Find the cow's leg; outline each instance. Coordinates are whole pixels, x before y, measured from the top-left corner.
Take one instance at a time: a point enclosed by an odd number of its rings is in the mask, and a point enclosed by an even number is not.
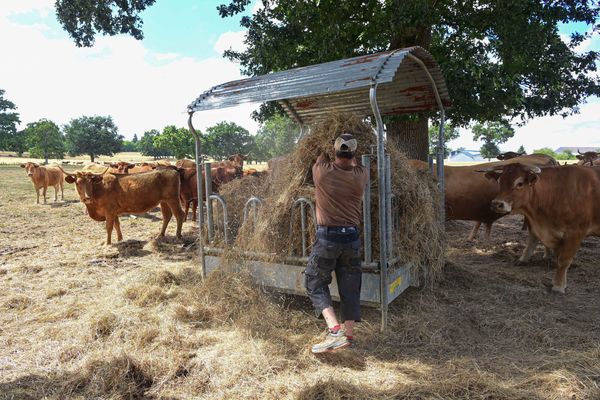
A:
[[[185,206],[185,210],[183,220],[183,222],[185,222],[187,221],[188,211],[189,213],[190,200],[186,198],[185,198],[183,203]]]
[[[46,199],[47,185],[44,185],[43,188],[43,203],[46,204]]]
[[[485,226],[485,237],[488,242],[491,238],[491,233],[492,223],[486,223]]]
[[[163,218],[163,222],[159,237],[164,237],[169,222],[172,216],[172,213],[170,208],[167,203],[161,201],[160,205],[161,211]]]
[[[121,231],[120,222],[118,216],[116,216],[114,220],[114,224],[117,235],[117,241],[122,241],[123,239],[122,233]]]
[[[559,293],[564,293],[567,286],[567,273],[575,254],[581,243],[582,237],[571,237],[566,239],[561,247],[557,249],[557,268],[553,282],[552,290]]]
[[[106,225],[107,237],[106,244],[109,245],[111,244],[111,239],[112,233],[115,217],[111,215],[106,215]]]
[[[197,219],[197,215],[198,201],[197,199],[193,199],[192,202],[192,220],[195,222]]]
[[[522,255],[521,256],[518,261],[521,264],[527,263],[530,259],[535,250],[536,247],[539,241],[539,240],[530,230],[529,234],[527,244],[523,251]]]
[[[58,184],[56,185],[54,185],[54,202],[57,202],[58,198],[57,196],[58,190]]]
[[[59,185],[60,185],[61,197],[61,201],[64,201],[64,183],[63,179],[61,179]]]
[[[184,218],[183,210],[182,210],[179,202],[177,201],[170,201],[168,204],[169,208],[170,206],[170,211],[174,214],[177,222],[176,237],[180,239],[182,238],[181,232],[182,230],[182,226]]]
[[[481,224],[481,222],[480,221],[476,221],[469,235],[467,240],[474,240],[474,239],[476,236],[478,231]]]
[[[40,203],[39,198],[40,200],[40,188],[36,186],[35,188],[37,197],[36,204],[39,204]]]

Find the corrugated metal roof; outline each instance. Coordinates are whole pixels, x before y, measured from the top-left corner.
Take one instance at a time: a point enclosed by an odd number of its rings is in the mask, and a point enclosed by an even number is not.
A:
[[[308,124],[334,110],[350,112],[363,116],[372,114],[369,98],[369,89],[374,81],[378,84],[377,98],[381,114],[388,115],[434,110],[438,109],[431,83],[425,71],[409,54],[422,61],[435,81],[444,108],[450,107],[451,103],[442,73],[437,63],[427,51],[419,47],[411,47],[304,67],[234,81],[218,85],[205,92],[189,105],[188,111],[200,111],[230,107],[248,103],[260,103],[268,101],[279,101],[290,116]]]

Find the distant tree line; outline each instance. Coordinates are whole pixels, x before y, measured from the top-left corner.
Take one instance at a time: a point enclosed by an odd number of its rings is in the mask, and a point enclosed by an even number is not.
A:
[[[4,91],[0,89],[0,150],[16,152],[20,156],[27,152],[31,158],[62,159],[67,154],[71,156],[88,155],[91,161],[102,155],[109,156],[119,152],[138,152],[156,159],[172,157],[177,158],[193,158],[195,151],[195,141],[187,129],[171,125],[164,127],[161,131],[154,129],[144,132],[139,138],[136,133],[131,140],[125,140],[110,116],[83,116],[72,120],[61,128],[51,120],[45,119],[30,123],[22,130],[17,130],[17,125],[21,122],[14,103],[4,98]],[[251,135],[248,130],[232,122],[223,121],[201,132],[201,154],[220,161],[235,153],[249,154],[250,161],[263,161],[290,152],[299,138],[300,128],[286,116],[275,114],[261,125],[256,135]]]

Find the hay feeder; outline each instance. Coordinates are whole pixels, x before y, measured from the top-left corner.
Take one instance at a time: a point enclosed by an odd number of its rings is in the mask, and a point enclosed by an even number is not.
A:
[[[300,125],[303,135],[310,131],[310,126],[332,112],[350,113],[360,117],[372,117],[376,124],[377,150],[362,157],[364,166],[376,161],[378,188],[377,197],[379,237],[378,259],[373,259],[371,212],[363,212],[363,281],[361,300],[362,304],[381,307],[381,330],[386,328],[388,305],[412,284],[411,265],[402,265],[398,257],[394,257],[391,251],[392,229],[395,221],[392,213],[391,176],[389,157],[385,152],[385,128],[381,116],[440,110],[441,119],[437,153],[438,178],[440,189],[443,194],[443,176],[444,110],[451,105],[448,92],[439,66],[430,54],[420,47],[411,47],[335,61],[234,81],[218,85],[203,93],[188,106],[188,127],[195,140],[196,164],[200,165],[202,157],[199,137],[191,122],[195,112],[238,106],[242,104],[278,101],[290,117]],[[303,284],[303,273],[309,251],[307,241],[308,219],[314,218],[314,206],[310,200],[299,197],[294,204],[295,221],[300,221],[302,236],[302,255],[281,257],[273,262],[273,255],[240,250],[235,253],[258,282],[282,291],[302,295],[306,294]],[[220,266],[220,257],[227,252],[227,237],[224,245],[217,245],[214,232],[220,225],[226,234],[228,221],[227,203],[218,195],[211,192],[209,175],[207,187],[203,188],[198,173],[198,198],[202,198],[202,190],[206,191],[206,217],[200,211],[198,220],[202,275],[205,276]],[[261,199],[248,199],[244,211],[245,218],[256,217],[256,208],[262,206]],[[372,200],[370,190],[366,190],[362,205],[368,211]],[[332,284],[332,295],[337,296],[337,288]],[[208,219],[205,233],[203,220]],[[213,201],[217,201],[217,208],[213,209]],[[210,164],[204,170],[210,172]]]

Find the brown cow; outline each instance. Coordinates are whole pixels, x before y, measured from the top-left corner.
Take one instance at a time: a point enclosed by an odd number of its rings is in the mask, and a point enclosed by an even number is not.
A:
[[[517,163],[487,170],[485,176],[499,185],[499,193],[492,202],[492,207],[495,212],[506,214],[521,214],[527,217],[531,231],[530,240],[540,241],[547,247],[554,249],[557,259],[557,269],[553,282],[552,291],[564,293],[567,286],[567,271],[582,240],[587,236],[600,236],[600,168],[580,168],[576,166],[569,166],[540,168]]]
[[[185,208],[184,221],[186,221],[189,210],[190,202],[192,205],[192,221],[196,221],[197,217],[198,197],[197,193],[198,187],[196,174],[198,169],[194,168],[180,168],[181,174],[181,180],[180,199]],[[206,200],[206,195],[204,191],[202,192],[203,201]],[[205,181],[204,172],[201,177],[203,184]]]
[[[487,227],[485,235],[488,240],[491,235],[491,228],[493,223],[504,215],[493,212],[490,208],[491,200],[498,194],[498,187],[480,174],[478,170],[499,166],[507,165],[518,161],[528,165],[542,166],[559,164],[552,157],[542,154],[533,154],[518,157],[514,159],[468,166],[444,166],[445,184],[445,211],[447,220],[469,220],[476,221],[467,239],[474,240],[482,223]],[[429,170],[428,164],[418,160],[407,160],[411,168]],[[434,170],[437,175],[437,170],[434,165]]]
[[[54,201],[57,202],[57,194],[59,187],[61,192],[61,200],[64,200],[63,173],[59,166],[41,166],[32,162],[28,162],[19,166],[25,169],[33,184],[36,191],[37,197],[36,204],[39,204],[40,189],[43,189],[43,201],[46,205],[46,194],[48,186],[53,186],[55,192]]]
[[[502,153],[497,156],[496,158],[501,161],[508,160],[525,155],[527,153],[523,152],[522,153],[509,151],[509,152]]]
[[[65,180],[69,183],[75,183],[81,202],[85,204],[91,218],[97,221],[106,221],[107,240],[105,244],[111,244],[111,238],[113,226],[117,229],[117,241],[122,241],[122,237],[118,215],[124,214],[134,214],[145,213],[160,204],[163,220],[160,236],[163,237],[169,222],[174,213],[177,221],[176,237],[181,238],[181,231],[183,220],[183,213],[179,201],[180,179],[179,172],[174,170],[165,168],[143,173],[126,175],[108,173],[100,175],[88,172],[78,172],[74,174],[67,174]]]
[[[242,170],[236,167],[230,166],[226,167],[221,167],[211,168],[211,175],[212,187],[213,191],[218,193],[221,185],[231,181],[235,179],[242,178],[243,174]]]
[[[181,160],[177,160],[175,164],[177,167],[186,168],[195,168],[196,166],[196,165],[195,161],[187,159],[179,159]]]
[[[600,166],[600,153],[596,152],[590,151],[583,153],[581,153],[578,149],[578,155],[575,156],[579,160],[578,165],[583,166]]]

